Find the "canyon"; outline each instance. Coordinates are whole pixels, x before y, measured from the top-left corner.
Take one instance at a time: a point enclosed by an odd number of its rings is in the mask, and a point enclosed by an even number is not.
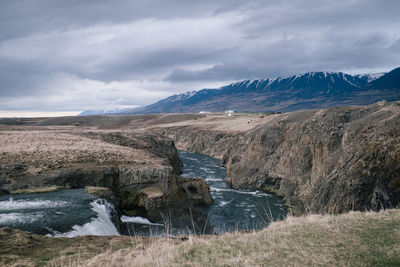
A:
[[[74,159],[68,164],[59,158],[50,161],[47,155],[45,171],[38,172],[38,166],[25,167],[17,164],[24,153],[15,150],[3,151],[2,164],[2,189],[14,189],[13,181],[18,181],[19,186],[39,180],[45,184],[69,184],[73,187],[81,187],[85,185],[105,186],[113,189],[123,200],[118,204],[123,209],[139,202],[136,211],[160,221],[159,209],[163,204],[180,203],[180,195],[185,195],[182,186],[188,181],[178,177],[180,165],[175,146],[180,149],[202,153],[218,158],[226,168],[226,181],[234,189],[265,190],[282,196],[294,213],[341,213],[352,210],[362,211],[396,207],[400,200],[400,103],[382,101],[372,105],[301,111],[278,114],[268,113],[235,113],[232,117],[221,114],[167,114],[124,116],[97,116],[23,120],[13,119],[3,120],[2,139],[9,134],[10,128],[27,127],[46,129],[46,134],[55,133],[51,129],[55,127],[60,134],[67,129],[75,139],[100,142],[89,146],[101,151],[92,163],[81,163]],[[201,203],[210,205],[211,201],[201,180],[190,180],[194,189],[200,195]],[[118,145],[118,153],[106,156],[105,151],[110,151],[97,144]],[[127,147],[143,154],[122,155]],[[11,173],[19,172],[11,182],[6,180],[11,167]],[[89,153],[86,157],[78,156],[79,161],[87,161],[94,153]],[[16,131],[19,135],[23,133],[32,135],[35,131]],[[10,145],[10,141],[4,141],[3,150],[7,148],[6,143]],[[125,162],[128,158],[134,161]]]
[[[293,112],[290,113],[252,116],[239,118],[232,123],[228,117],[217,121],[211,116],[198,122],[193,121],[182,125],[164,125],[160,128],[174,140],[178,148],[208,154],[221,159],[227,170],[226,180],[233,188],[262,189],[280,194],[295,213],[341,213],[353,210],[377,210],[396,207],[400,200],[400,104],[395,102],[389,103],[383,101],[373,105]]]

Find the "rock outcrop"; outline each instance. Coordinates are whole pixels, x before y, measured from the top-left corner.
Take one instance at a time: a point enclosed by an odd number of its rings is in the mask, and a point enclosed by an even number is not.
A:
[[[339,213],[351,210],[377,210],[396,206],[400,204],[400,103],[392,103],[380,102],[373,105],[362,107],[350,107],[287,113],[276,116],[271,120],[248,131],[236,132],[210,130],[200,126],[180,126],[157,129],[157,131],[163,131],[173,138],[179,148],[207,154],[221,159],[227,170],[227,181],[233,188],[264,189],[277,192],[284,197],[289,205],[297,208],[299,212],[330,213]]]
[[[87,193],[106,200],[114,204],[114,206],[117,202],[117,200],[114,194],[110,188],[105,187],[87,186],[86,185],[85,190]]]
[[[208,234],[212,232],[212,228],[207,221],[207,215],[193,207],[198,204],[206,204],[210,202],[189,201],[183,185],[187,185],[187,178],[178,177],[181,172],[181,163],[173,141],[164,136],[140,132],[90,129],[84,128],[51,126],[30,128],[26,126],[17,127],[12,125],[1,129],[0,134],[0,187],[9,190],[57,185],[72,188],[87,188],[88,192],[113,202],[121,214],[143,216],[154,222],[164,223],[168,219],[170,229],[184,227],[196,228],[200,234],[206,229]],[[204,187],[199,193],[205,199],[211,198],[209,190]],[[182,212],[183,216],[176,216]]]
[[[210,188],[206,181],[202,178],[184,178],[179,180],[179,187],[184,190],[185,195],[185,197],[189,203],[190,201],[192,205],[210,205],[214,202],[211,196],[208,192],[210,192]]]

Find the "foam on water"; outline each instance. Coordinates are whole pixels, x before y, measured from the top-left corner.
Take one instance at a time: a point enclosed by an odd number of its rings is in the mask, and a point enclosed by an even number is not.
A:
[[[40,199],[28,201],[24,200],[13,200],[11,197],[9,201],[1,201],[0,204],[0,211],[7,211],[25,209],[34,209],[49,208],[53,208],[67,206],[73,204],[67,201],[62,201],[40,200]]]
[[[148,219],[141,217],[132,217],[123,215],[122,217],[121,215],[121,221],[127,223],[133,223],[149,225],[158,226],[164,226],[163,224],[153,223],[148,220]]]
[[[44,214],[40,212],[32,214],[16,213],[11,213],[1,214],[0,219],[0,224],[11,224],[9,225],[18,224],[22,224],[31,223],[41,218]]]
[[[195,158],[187,157],[186,158],[186,159],[192,161],[199,162],[199,160]]]
[[[224,181],[225,177],[225,168],[221,166],[219,160],[200,154],[183,151],[179,151],[183,166],[183,177],[203,177],[210,187],[210,192],[214,201],[213,205],[201,208],[208,214],[209,220],[214,227],[214,231],[219,234],[229,231],[256,229],[261,229],[267,226],[271,219],[279,219],[285,217],[285,212],[281,207],[273,204],[281,203],[278,198],[263,191],[257,191],[237,190],[230,188],[228,184]],[[197,159],[197,162],[192,159]]]
[[[212,191],[219,192],[234,192],[238,194],[244,194],[253,195],[259,197],[269,197],[273,195],[259,191],[248,191],[238,190],[227,188],[222,188],[210,187],[211,192]]]
[[[229,201],[221,201],[217,204],[222,207],[230,203]]]
[[[212,182],[216,182],[221,181],[221,179],[215,178],[208,178],[208,177],[204,179],[207,181]]]
[[[89,204],[92,206],[92,210],[97,213],[97,217],[93,219],[89,222],[83,225],[77,225],[73,226],[73,230],[66,233],[56,233],[50,236],[63,237],[71,237],[89,235],[106,236],[115,235],[119,236],[120,234],[111,220],[111,213],[114,208],[111,204],[104,200],[98,199]]]

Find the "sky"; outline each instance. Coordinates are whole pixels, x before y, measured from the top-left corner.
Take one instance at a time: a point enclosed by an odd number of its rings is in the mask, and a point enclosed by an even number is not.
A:
[[[285,76],[312,71],[342,71],[350,74],[384,72],[400,66],[400,0],[249,0],[245,1],[233,0],[130,0],[0,0],[0,117],[24,115],[67,115],[76,114],[83,110],[123,108],[147,105],[173,94],[205,88],[216,88],[239,80]]]

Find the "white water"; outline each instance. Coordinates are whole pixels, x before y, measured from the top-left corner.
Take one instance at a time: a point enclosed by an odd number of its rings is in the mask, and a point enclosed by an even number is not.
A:
[[[179,154],[183,164],[183,177],[203,177],[209,185],[211,194],[214,200],[213,205],[203,209],[208,214],[209,220],[214,227],[215,233],[222,233],[239,230],[257,229],[261,229],[267,226],[272,218],[278,219],[285,216],[285,212],[282,208],[280,200],[272,195],[262,191],[256,191],[236,190],[231,188],[224,182],[225,174],[225,168],[219,165],[220,161],[204,155],[184,151],[180,151]]]
[[[76,224],[71,231],[66,233],[59,233],[55,232],[52,236],[63,237],[71,237],[88,235],[107,236],[114,235],[118,236],[120,235],[117,229],[111,220],[111,212],[114,208],[111,204],[104,200],[96,200],[89,204],[92,206],[92,210],[97,213],[97,217],[91,220],[92,221],[81,226]]]
[[[42,200],[36,199],[38,200],[32,200],[28,201],[24,200],[14,200],[10,197],[9,201],[1,201],[0,204],[0,211],[7,211],[25,209],[32,209],[51,208],[62,207],[64,206],[71,205],[71,203],[67,201],[60,201]]]
[[[123,215],[122,217],[121,215],[121,221],[127,223],[133,223],[149,225],[160,226],[164,226],[163,224],[153,223],[148,220],[148,219],[141,217],[132,217]]]
[[[234,192],[238,194],[242,194],[253,195],[259,197],[272,197],[272,195],[261,191],[246,191],[238,190],[227,188],[222,188],[210,187],[211,192],[212,191],[219,192]]]
[[[40,212],[34,214],[14,213],[1,214],[0,219],[0,224],[10,224],[12,225],[16,223],[31,223],[38,220],[43,216],[44,216],[44,213]]]

